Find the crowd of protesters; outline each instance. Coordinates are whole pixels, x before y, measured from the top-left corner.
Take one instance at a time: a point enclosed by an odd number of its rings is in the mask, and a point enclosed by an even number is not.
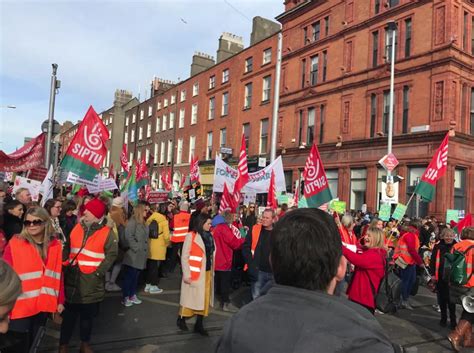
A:
[[[430,282],[437,294],[437,305],[434,309],[440,312],[440,325],[444,327],[449,322],[452,331],[448,337],[454,349],[474,346],[472,335],[473,314],[464,309],[461,318],[457,320],[455,306],[466,296],[473,296],[474,279],[471,275],[474,252],[474,227],[466,227],[461,234],[455,233],[453,226],[433,217],[383,221],[375,214],[352,212],[341,215],[320,211],[299,210],[285,205],[276,210],[265,209],[259,214],[255,203],[217,214],[217,206],[201,198],[193,203],[177,198],[158,205],[140,201],[133,206],[121,196],[89,195],[85,190],[48,200],[43,207],[32,200],[28,189],[20,189],[10,196],[0,185],[0,295],[0,348],[16,347],[16,351],[27,351],[36,344],[40,329],[49,318],[61,325],[59,353],[66,353],[78,320],[81,344],[79,352],[90,353],[93,323],[106,292],[121,292],[123,306],[140,305],[140,278],[144,278],[143,291],[148,295],[161,294],[160,280],[169,276],[181,276],[180,304],[176,323],[180,330],[188,331],[187,318],[196,317],[194,332],[207,336],[204,321],[213,306],[236,315],[228,324],[218,347],[218,352],[292,351],[324,342],[327,351],[356,352],[396,352],[398,348],[390,343],[374,318],[377,312],[376,297],[388,268],[394,268],[401,280],[401,297],[396,299],[396,309],[416,310],[410,299],[416,292],[422,275],[428,270],[432,277]],[[445,255],[456,250],[466,254],[468,283],[455,289],[443,275]],[[345,323],[341,329],[347,329],[347,337],[335,343],[329,319],[314,323],[314,315],[334,316]],[[249,285],[252,303],[240,310],[232,301],[232,290]],[[310,335],[299,343],[290,340],[299,328]],[[357,338],[350,326],[363,323],[366,332]],[[251,351],[238,343],[240,339],[255,343]],[[292,327],[277,340],[272,340],[276,331]],[[239,330],[246,322],[253,329]]]

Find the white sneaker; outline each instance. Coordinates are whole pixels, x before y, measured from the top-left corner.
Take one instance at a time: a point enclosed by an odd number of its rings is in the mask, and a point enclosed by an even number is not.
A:
[[[122,301],[122,303],[125,307],[129,307],[133,305],[134,303],[127,297],[125,297]]]
[[[129,299],[132,304],[140,304],[143,302],[135,295],[129,298]]]
[[[145,293],[149,293],[150,291],[150,287],[152,287],[152,285],[150,284],[146,284],[144,290]]]
[[[414,309],[411,304],[407,301],[402,301],[401,304],[400,308],[401,307],[403,309],[414,310]]]
[[[153,285],[152,287],[151,285],[148,291],[150,294],[159,294],[163,292],[163,289],[162,289],[157,286]]]
[[[115,283],[111,282],[107,282],[105,286],[106,291],[111,292],[117,292],[121,291],[121,288]]]
[[[378,315],[383,315],[385,314],[381,311],[377,309],[375,309],[375,313],[380,314]]]

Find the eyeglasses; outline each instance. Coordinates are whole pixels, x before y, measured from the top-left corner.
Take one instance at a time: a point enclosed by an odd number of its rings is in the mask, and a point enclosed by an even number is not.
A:
[[[32,221],[26,220],[23,222],[24,226],[28,227],[31,226],[39,226],[45,223],[43,222],[45,221],[39,220],[41,219],[37,219]]]

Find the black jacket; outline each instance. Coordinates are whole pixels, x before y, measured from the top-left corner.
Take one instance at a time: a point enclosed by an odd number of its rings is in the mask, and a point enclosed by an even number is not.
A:
[[[244,243],[242,249],[242,254],[244,258],[245,262],[248,266],[248,275],[251,281],[256,281],[258,277],[259,265],[261,262],[261,257],[266,256],[268,261],[269,253],[269,246],[268,246],[270,239],[266,239],[262,241],[262,236],[260,236],[253,256],[251,252],[252,238],[253,226],[248,232]],[[262,247],[263,241],[265,243],[264,250]],[[270,269],[261,269],[267,272]],[[263,232],[263,226],[262,229]]]
[[[4,218],[4,225],[3,227],[7,241],[8,241],[14,236],[12,235],[20,234],[22,230],[23,226],[22,219],[12,215],[10,213],[6,212],[5,211]]]
[[[430,273],[435,276],[436,266],[436,258],[439,251],[440,255],[440,262],[438,278],[438,282],[439,282],[443,281],[442,277],[444,269],[444,264],[445,260],[444,256],[445,254],[450,252],[452,247],[454,244],[454,242],[450,244],[446,244],[443,239],[439,243],[434,246],[431,256],[430,265]]]
[[[245,306],[226,323],[223,334],[216,348],[216,353],[261,353],[265,352],[280,353],[390,353],[396,352],[394,348],[380,325],[367,309],[344,298],[329,295],[319,291],[313,291],[292,287],[275,285],[268,293]]]

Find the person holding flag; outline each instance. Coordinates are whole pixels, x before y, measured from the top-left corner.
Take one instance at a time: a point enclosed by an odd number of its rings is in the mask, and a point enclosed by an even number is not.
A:
[[[309,208],[316,208],[332,200],[332,196],[329,185],[320,155],[316,144],[313,144],[307,160],[303,175],[304,181],[304,195]]]

